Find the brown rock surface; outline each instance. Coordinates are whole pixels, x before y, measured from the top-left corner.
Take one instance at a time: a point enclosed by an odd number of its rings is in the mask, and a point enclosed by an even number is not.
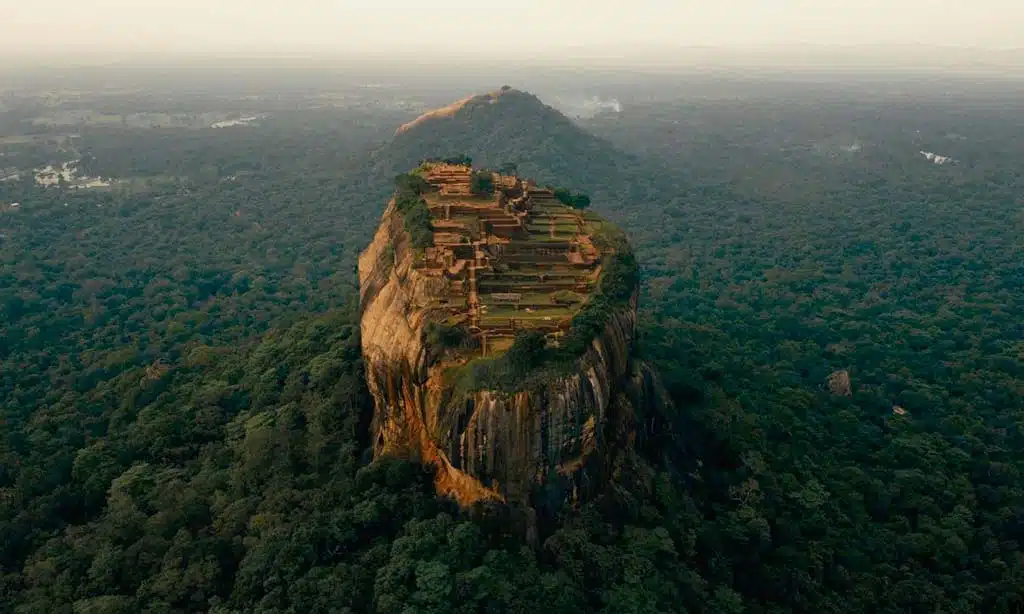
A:
[[[447,117],[451,117],[470,102],[477,99],[489,99],[493,101],[498,99],[506,90],[503,89],[485,94],[469,96],[442,107],[427,112],[421,115],[412,121],[408,122],[397,129],[396,134],[401,134],[421,124],[431,120]]]
[[[394,455],[418,459],[437,467],[436,487],[440,493],[452,496],[464,506],[486,499],[527,504],[547,484],[561,481],[561,493],[592,487],[608,457],[601,454],[611,443],[629,440],[635,403],[651,403],[660,390],[650,382],[654,374],[630,360],[636,325],[636,297],[610,315],[604,328],[570,370],[519,392],[457,389],[444,375],[472,358],[447,351],[440,360],[425,341],[426,324],[444,319],[436,299],[446,292],[448,281],[413,264],[418,260],[394,203],[389,205],[373,240],[359,259],[362,346],[368,385],[376,406],[371,432],[375,456]]]

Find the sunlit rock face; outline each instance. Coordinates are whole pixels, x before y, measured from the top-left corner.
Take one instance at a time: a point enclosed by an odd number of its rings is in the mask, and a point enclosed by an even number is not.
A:
[[[387,207],[373,241],[360,257],[361,335],[367,381],[376,405],[371,432],[375,456],[392,455],[418,459],[437,468],[436,489],[467,507],[479,501],[501,501],[532,506],[543,500],[544,506],[574,500],[607,478],[614,455],[631,444],[638,405],[653,404],[661,394],[651,372],[631,359],[636,327],[636,296],[615,311],[572,368],[521,391],[509,393],[492,390],[461,390],[446,380],[445,371],[460,362],[457,356],[433,361],[424,330],[433,317],[430,306],[443,290],[444,282],[421,273],[413,264],[417,256],[393,202]]]

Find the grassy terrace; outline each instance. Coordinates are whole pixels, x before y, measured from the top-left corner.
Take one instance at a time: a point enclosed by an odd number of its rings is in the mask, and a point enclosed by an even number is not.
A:
[[[542,229],[547,230],[553,225],[555,228],[575,233],[579,232],[579,225],[575,219],[565,218],[550,218],[546,219],[530,216],[527,227],[533,229]]]
[[[547,276],[557,274],[577,274],[581,276],[585,276],[590,273],[593,269],[584,264],[579,264],[555,262],[518,262],[506,260],[498,264],[498,271],[503,270],[500,268],[503,264],[506,268],[502,274],[525,274],[532,275],[543,274]]]
[[[559,304],[556,299],[558,292],[542,292],[520,292],[521,298],[519,303],[520,307],[545,306],[554,306]],[[493,303],[490,296],[483,292],[480,299],[486,304]],[[580,299],[584,298],[578,293],[576,293]]]
[[[574,236],[567,233],[556,233],[553,237],[549,233],[545,232],[543,233],[530,233],[530,241],[538,244],[553,243],[562,243]]]
[[[544,275],[546,281],[580,280],[589,278],[592,273],[588,270],[579,270],[575,269],[563,271],[554,271],[524,267],[517,270],[509,270],[501,274],[501,280],[505,283],[513,284],[518,283],[534,283],[539,281],[539,275]]]
[[[554,289],[563,285],[588,282],[591,278],[590,271],[583,269],[576,275],[561,275],[547,274],[541,280],[540,274],[512,276],[488,272],[478,277],[478,283],[488,284],[511,288],[516,288],[540,285]]]
[[[577,281],[565,279],[549,282],[512,282],[499,278],[491,278],[477,282],[480,286],[479,290],[481,294],[504,293],[535,294],[551,294],[585,284],[591,284],[591,280],[583,279]]]
[[[621,233],[596,216],[570,208],[543,190],[531,190],[532,200],[516,213],[498,206],[499,199],[492,195],[449,194],[472,186],[480,178],[467,167],[441,166],[435,173],[427,165],[417,172],[422,181],[410,185],[430,184],[420,194],[432,227],[436,251],[424,265],[438,272],[452,262],[456,264],[445,271],[450,286],[444,300],[431,301],[429,307],[437,312],[438,323],[452,332],[435,338],[463,339],[453,350],[471,362],[450,373],[463,389],[491,388],[510,389],[525,386],[536,370],[571,363],[603,328],[610,312],[621,307],[632,291],[631,255]],[[482,241],[505,247],[473,249],[463,243]],[[618,267],[610,265],[604,256],[616,257],[627,256]],[[496,185],[514,185],[515,181],[498,179]],[[606,284],[605,276],[610,269],[613,280]]]
[[[490,195],[475,195],[471,194],[455,195],[443,195],[436,191],[434,192],[428,192],[422,196],[429,206],[448,204],[454,206],[462,204],[479,207],[483,207],[494,204],[494,197]]]
[[[554,326],[563,323],[569,319],[576,310],[564,308],[552,308],[527,312],[509,307],[492,307],[487,310],[486,314],[481,316],[481,322],[482,326],[503,327],[508,326],[511,320],[515,320],[516,326],[528,328],[547,325]]]
[[[552,239],[552,226],[540,226],[528,225],[526,229],[531,240],[543,241]],[[577,227],[557,226],[554,226],[554,239],[563,242],[571,239],[577,235],[578,231]]]

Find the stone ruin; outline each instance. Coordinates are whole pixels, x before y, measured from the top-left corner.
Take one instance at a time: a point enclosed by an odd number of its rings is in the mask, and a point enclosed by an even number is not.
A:
[[[493,195],[473,195],[470,189],[471,167],[447,164],[428,165],[421,173],[434,190],[423,195],[429,208],[434,234],[434,247],[426,249],[417,269],[425,275],[445,279],[447,288],[431,307],[446,324],[465,326],[479,342],[483,356],[506,350],[520,330],[536,330],[545,333],[554,344],[568,330],[573,316],[593,292],[601,272],[600,252],[592,243],[582,214],[559,202],[552,191],[514,176],[493,174],[495,189]]]

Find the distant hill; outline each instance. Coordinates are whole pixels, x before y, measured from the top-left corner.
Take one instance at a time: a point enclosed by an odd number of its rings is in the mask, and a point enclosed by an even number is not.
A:
[[[508,163],[516,164],[521,174],[534,177],[541,183],[549,183],[576,188],[588,187],[598,194],[621,197],[636,183],[634,179],[644,166],[632,155],[623,152],[607,141],[585,131],[567,117],[531,94],[507,87],[497,91],[469,97],[428,113],[398,129],[393,141],[375,153],[374,166],[379,173],[390,176],[414,167],[423,159],[465,154],[471,157],[475,166],[495,168]]]

